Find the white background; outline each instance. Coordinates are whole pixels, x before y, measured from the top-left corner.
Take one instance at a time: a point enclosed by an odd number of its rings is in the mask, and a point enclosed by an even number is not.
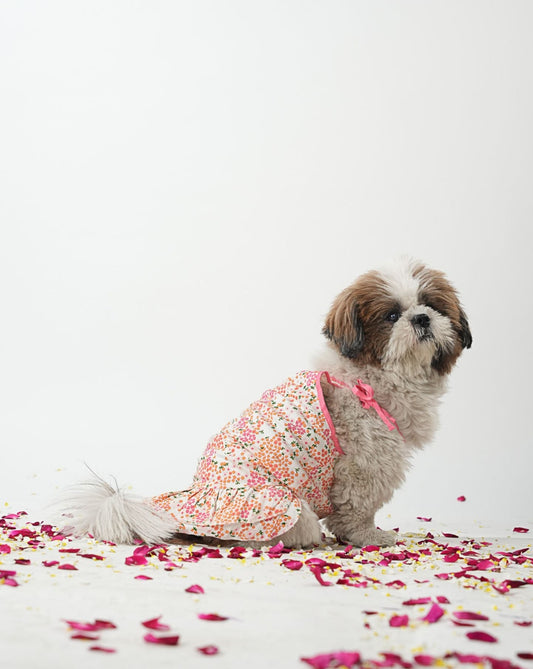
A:
[[[321,342],[322,320],[334,296],[359,274],[406,252],[446,271],[459,290],[472,327],[474,345],[459,361],[441,412],[442,427],[435,441],[419,456],[405,486],[385,511],[383,525],[417,526],[416,515],[429,516],[449,529],[488,522],[511,534],[513,526],[533,522],[531,373],[533,160],[533,5],[526,1],[235,1],[81,2],[65,1],[0,3],[0,282],[2,313],[0,336],[0,501],[12,508],[40,509],[59,489],[86,477],[83,462],[146,495],[187,487],[206,440],[267,388],[309,365]]]

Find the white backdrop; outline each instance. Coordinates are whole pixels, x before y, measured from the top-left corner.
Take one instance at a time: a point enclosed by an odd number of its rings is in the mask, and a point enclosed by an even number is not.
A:
[[[0,282],[2,297],[0,364],[0,501],[10,508],[40,509],[60,488],[86,477],[83,462],[146,495],[187,486],[207,438],[267,388],[308,365],[321,343],[322,320],[334,295],[359,274],[405,252],[446,271],[459,290],[471,323],[475,345],[461,358],[442,408],[442,427],[435,441],[417,458],[407,483],[383,513],[383,525],[417,526],[420,514],[453,529],[472,522],[497,524],[506,533],[519,524],[533,523],[530,382],[533,175],[533,4],[526,1],[353,1],[255,0],[36,2],[1,1],[0,6]]]

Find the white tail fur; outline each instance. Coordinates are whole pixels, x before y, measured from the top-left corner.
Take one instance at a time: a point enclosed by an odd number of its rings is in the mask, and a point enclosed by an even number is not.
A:
[[[90,534],[99,540],[129,544],[139,539],[149,544],[157,544],[170,538],[176,532],[176,526],[171,517],[135,495],[125,492],[118,487],[114,488],[95,474],[94,480],[88,481],[68,491],[58,505],[68,518],[68,531],[72,534],[79,535]]]

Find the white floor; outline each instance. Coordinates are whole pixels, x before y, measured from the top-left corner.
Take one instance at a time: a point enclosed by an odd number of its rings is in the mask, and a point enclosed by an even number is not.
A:
[[[338,656],[339,651],[357,651],[368,666],[403,666],[399,660],[416,666],[467,666],[464,655],[508,660],[508,664],[491,663],[495,669],[533,666],[533,614],[533,584],[518,584],[533,578],[532,530],[501,538],[473,536],[424,538],[432,523],[420,522],[424,530],[402,536],[403,543],[392,549],[353,551],[337,546],[287,554],[265,550],[255,555],[249,549],[241,559],[228,557],[228,549],[207,553],[198,546],[161,548],[144,557],[142,549],[137,560],[146,564],[126,564],[136,547],[106,545],[90,539],[59,539],[28,515],[17,518],[4,517],[0,531],[0,666],[9,669],[28,668],[141,667],[234,668],[306,667],[305,657],[316,667],[351,666],[357,656]],[[71,628],[66,621],[94,624],[99,619],[117,626],[84,632]],[[179,636],[178,645],[153,644],[143,640],[150,633],[156,637]],[[162,631],[146,629],[141,623],[157,617],[170,628]],[[454,615],[459,611],[481,614],[488,620],[465,619]],[[486,632],[496,642],[470,639],[468,633]],[[431,597],[431,603],[405,605],[407,600]],[[198,614],[217,614],[225,620],[202,620]],[[215,645],[219,652],[207,655],[197,649]],[[203,594],[185,592],[190,585],[201,585]],[[93,635],[93,640],[73,639],[75,634]],[[435,622],[422,620],[433,607]],[[468,567],[468,573],[461,576],[442,576],[463,571]],[[95,645],[115,652],[92,650]],[[184,561],[197,551],[196,561]],[[30,531],[19,535],[17,529]]]

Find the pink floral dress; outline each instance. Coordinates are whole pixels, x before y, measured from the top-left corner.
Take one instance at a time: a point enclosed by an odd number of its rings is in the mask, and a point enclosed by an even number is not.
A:
[[[332,385],[346,385],[331,378],[327,372],[304,371],[297,374],[278,387],[267,391],[238,418],[230,422],[209,443],[200,461],[190,489],[161,495],[151,499],[154,505],[170,513],[176,522],[176,531],[197,536],[213,536],[222,539],[249,540],[267,540],[283,534],[296,524],[302,509],[301,500],[305,500],[320,519],[332,513],[328,493],[333,481],[333,466],[337,457],[342,454],[329,413],[325,404],[320,382],[322,375]]]

